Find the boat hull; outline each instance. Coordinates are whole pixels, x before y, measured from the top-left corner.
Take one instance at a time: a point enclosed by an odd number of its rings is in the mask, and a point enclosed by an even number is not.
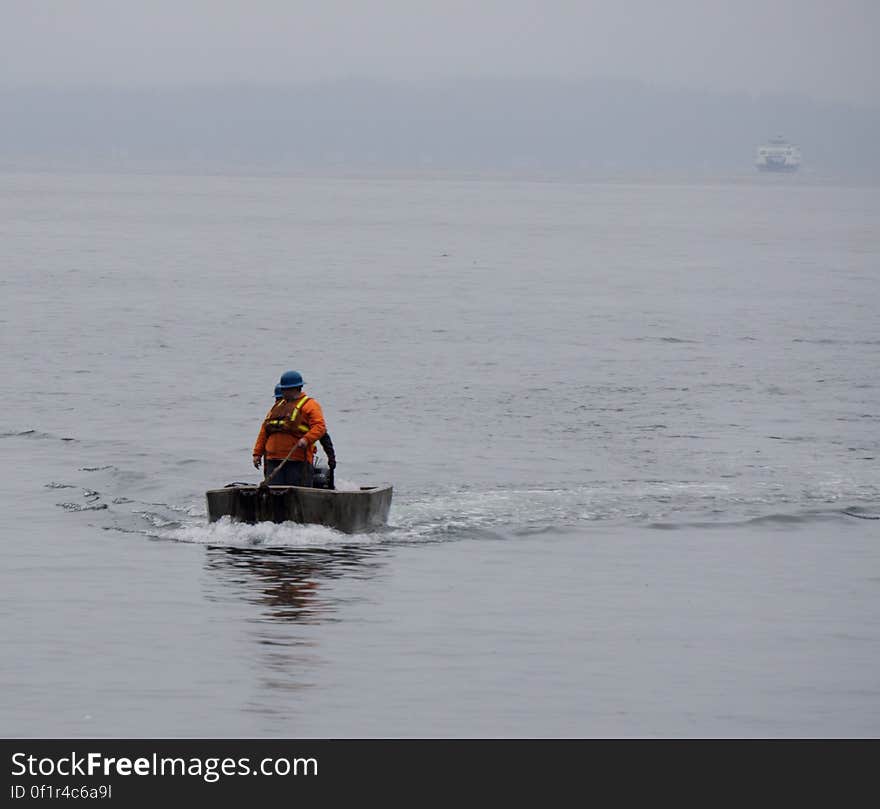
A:
[[[278,523],[289,522],[324,525],[346,533],[359,533],[380,528],[387,523],[392,497],[392,485],[362,487],[358,490],[346,491],[290,486],[231,485],[221,489],[209,490],[206,494],[209,521],[214,522],[226,516],[234,521],[247,523],[270,522]]]

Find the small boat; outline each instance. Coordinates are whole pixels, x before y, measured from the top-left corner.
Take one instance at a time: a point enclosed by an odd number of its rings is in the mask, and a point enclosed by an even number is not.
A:
[[[294,486],[259,485],[234,483],[223,488],[206,491],[209,522],[214,522],[226,516],[234,521],[247,523],[270,522],[276,523],[291,522],[324,525],[346,533],[360,533],[380,528],[387,523],[392,497],[392,487],[389,483],[377,486],[363,486],[356,490],[342,490]]]
[[[755,164],[758,170],[764,172],[785,172],[789,173],[797,171],[801,164],[801,153],[799,147],[790,143],[782,136],[778,135],[757,148]]]

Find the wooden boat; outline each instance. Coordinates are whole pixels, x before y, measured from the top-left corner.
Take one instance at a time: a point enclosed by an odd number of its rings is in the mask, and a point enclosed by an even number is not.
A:
[[[360,533],[380,528],[387,523],[392,497],[392,487],[389,483],[377,486],[364,486],[352,491],[293,486],[263,486],[235,483],[220,489],[210,490],[206,493],[209,522],[214,522],[226,516],[235,521],[253,524],[259,522],[292,522],[324,525],[346,533]]]

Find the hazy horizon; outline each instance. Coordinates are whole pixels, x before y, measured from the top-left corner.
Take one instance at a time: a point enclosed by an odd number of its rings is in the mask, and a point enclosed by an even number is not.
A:
[[[713,174],[752,171],[755,146],[778,133],[799,144],[805,157],[801,174],[873,181],[880,179],[880,112],[841,103],[816,102],[792,95],[751,95],[665,88],[634,80],[558,80],[546,79],[423,80],[419,82],[342,80],[297,84],[244,84],[135,88],[0,88],[0,105],[7,121],[0,131],[0,164],[3,168],[112,166],[121,169],[157,164],[177,170],[292,171],[316,169],[381,170],[554,171],[609,174],[692,171]]]
[[[352,169],[417,168],[618,173],[687,170],[713,173],[751,170],[755,145],[781,133],[803,148],[803,174],[880,179],[880,79],[874,39],[880,27],[880,4],[851,0],[830,6],[817,0],[671,1],[667,3],[485,0],[479,3],[385,0],[369,3],[339,0],[317,6],[291,0],[257,0],[246,7],[229,0],[156,0],[148,6],[126,0],[31,3],[0,0],[5,25],[0,30],[0,166],[161,165],[190,169],[254,166],[280,171],[333,167]]]

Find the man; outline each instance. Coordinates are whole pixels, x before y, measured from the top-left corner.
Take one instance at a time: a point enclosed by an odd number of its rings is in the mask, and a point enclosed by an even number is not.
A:
[[[327,431],[320,403],[301,392],[304,383],[300,373],[296,371],[285,371],[275,391],[280,391],[282,398],[276,401],[264,420],[253,450],[253,464],[259,470],[264,455],[266,463],[265,470],[266,477],[272,485],[312,486],[312,462],[314,455],[314,445]]]
[[[318,475],[313,480],[313,486],[320,488],[335,489],[335,474],[336,462],[335,449],[328,431],[318,440],[327,457],[328,469],[318,468]],[[279,383],[274,390],[275,403],[277,404],[283,397],[283,392]]]

